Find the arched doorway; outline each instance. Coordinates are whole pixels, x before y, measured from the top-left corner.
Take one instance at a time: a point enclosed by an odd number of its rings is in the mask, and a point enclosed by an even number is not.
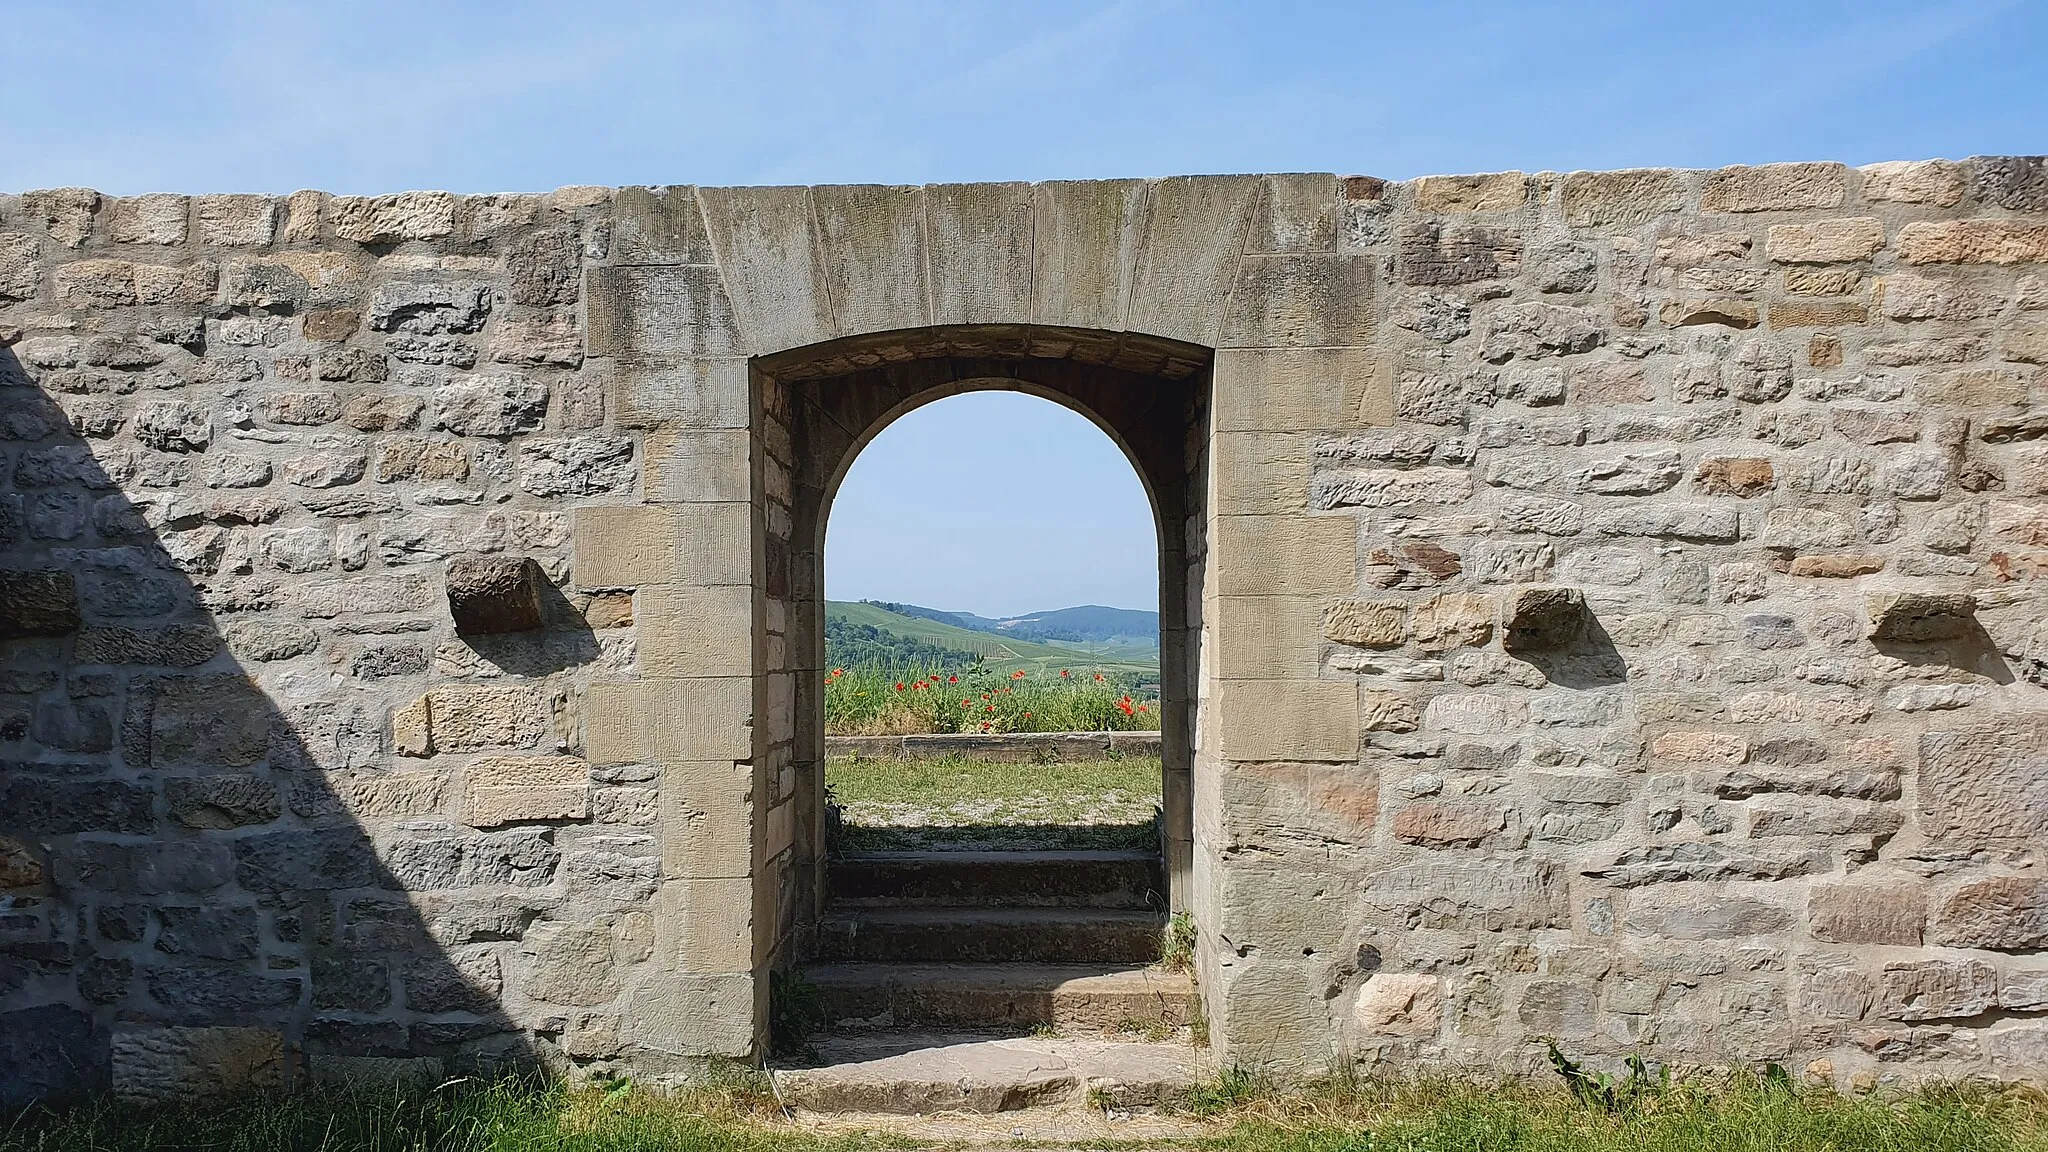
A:
[[[836,949],[819,931],[826,924],[831,886],[825,841],[824,626],[823,568],[825,532],[831,500],[859,452],[896,418],[929,403],[970,391],[1007,389],[1039,396],[1083,414],[1115,442],[1130,461],[1151,500],[1158,532],[1163,862],[1159,874],[1168,908],[1185,908],[1191,887],[1193,702],[1198,656],[1201,545],[1209,352],[1194,345],[1127,334],[1019,326],[917,329],[849,339],[758,358],[753,363],[763,422],[764,564],[770,694],[765,717],[776,791],[769,799],[768,881],[775,889],[773,963],[786,966]]]

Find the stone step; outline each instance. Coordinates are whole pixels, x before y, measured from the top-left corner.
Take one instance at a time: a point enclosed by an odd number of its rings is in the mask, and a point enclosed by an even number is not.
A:
[[[1175,1029],[1191,1024],[1199,1011],[1196,990],[1190,976],[1142,966],[1104,971],[1100,966],[1056,964],[882,964],[857,962],[815,965],[804,969],[804,976],[817,990],[831,1030],[838,1031],[867,1027],[1029,1030],[1044,1025],[1072,1032]]]
[[[818,959],[826,961],[888,961],[1107,964],[1146,964],[1158,959],[1165,916],[1159,913],[1116,909],[902,907],[834,909],[819,921]]]
[[[1188,1090],[1204,1073],[1204,1053],[1185,1044],[1032,1037],[1000,1040],[944,1034],[890,1033],[867,1036],[828,1037],[818,1042],[818,1067],[774,1069],[771,1073],[777,1098],[797,1111],[913,1115],[946,1112],[995,1113],[1022,1109],[1101,1102],[1124,1108],[1160,1105]]]
[[[1138,851],[937,851],[862,853],[833,861],[829,867],[830,899],[835,906],[956,905],[1027,907],[1097,907],[1142,910],[1163,907],[1165,887],[1158,854]]]

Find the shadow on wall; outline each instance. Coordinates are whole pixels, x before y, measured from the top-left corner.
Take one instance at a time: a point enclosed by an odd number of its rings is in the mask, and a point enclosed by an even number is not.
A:
[[[548,825],[482,833],[438,819],[455,784],[443,770],[397,772],[386,696],[365,689],[380,678],[424,673],[433,657],[418,635],[431,621],[377,622],[361,603],[299,601],[294,618],[275,613],[281,580],[253,573],[247,525],[262,523],[277,499],[226,489],[152,502],[143,492],[196,468],[206,432],[176,424],[178,405],[152,402],[140,373],[77,374],[82,391],[55,403],[9,350],[0,346],[0,845],[0,1105],[73,1097],[113,1085],[130,1097],[167,1098],[314,1076],[437,1076],[540,1059],[573,1017],[523,1032],[499,1006],[508,955],[547,908],[562,854]],[[488,638],[475,655],[519,675],[556,669],[594,646],[586,629],[580,642],[559,632]],[[356,817],[362,810],[419,814],[398,839],[379,845]],[[89,446],[127,423],[159,452]],[[237,656],[264,665],[267,693]],[[134,405],[112,398],[140,386]]]

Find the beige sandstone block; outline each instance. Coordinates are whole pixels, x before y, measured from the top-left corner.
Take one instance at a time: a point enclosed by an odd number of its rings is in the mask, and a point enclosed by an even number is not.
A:
[[[1339,194],[1337,178],[1332,173],[1291,173],[1262,176],[1263,192],[1246,241],[1245,252],[1266,254],[1332,251],[1335,247],[1337,202]]]
[[[1214,674],[1225,680],[1314,679],[1319,672],[1321,600],[1296,596],[1223,596],[1214,602],[1218,633],[1218,651]]]
[[[1367,1036],[1396,1036],[1435,1040],[1439,1030],[1442,1012],[1442,994],[1439,977],[1427,974],[1404,974],[1380,972],[1369,976],[1354,1003],[1351,1022],[1355,1030]]]
[[[588,355],[636,362],[744,357],[747,348],[718,268],[707,264],[651,267],[592,268],[585,279]]]
[[[669,885],[681,888],[681,970],[691,974],[742,972],[752,970],[754,959],[754,882],[750,877],[671,881]]]
[[[799,187],[698,189],[706,228],[719,257],[725,288],[750,352],[757,355],[822,341],[837,334],[823,280],[809,188]]]
[[[924,188],[924,205],[930,269],[932,324],[1026,323],[1030,320],[1033,267],[1033,195],[1030,183],[932,185]]]
[[[580,506],[573,511],[574,569],[578,588],[605,588],[681,584],[704,587],[751,584],[755,570],[751,505],[742,503],[695,503],[656,505]]]
[[[1863,179],[1863,195],[1866,200],[1927,204],[1939,207],[1952,207],[1961,201],[1965,187],[1964,171],[1961,165],[1941,160],[1912,162],[1889,162],[1867,165],[1859,169]]]
[[[1816,264],[1851,262],[1867,260],[1885,245],[1884,223],[1873,217],[1856,217],[1799,225],[1773,225],[1767,231],[1766,254],[1770,260],[1780,263]]]
[[[1906,885],[1846,884],[1815,885],[1809,892],[1808,927],[1815,939],[1834,943],[1855,944],[1920,945],[1926,921],[1926,894],[1916,887]]]
[[[1453,212],[1512,211],[1520,209],[1526,201],[1529,183],[1525,174],[1517,171],[1488,174],[1453,176],[1424,176],[1413,181],[1414,205],[1415,211],[1432,213]]]
[[[651,678],[746,676],[752,673],[754,650],[754,590],[748,585],[697,586],[681,585],[644,585],[636,596],[637,662],[642,674]]]
[[[538,748],[554,734],[554,711],[548,695],[540,688],[517,686],[442,684],[393,714],[394,729],[401,754],[424,755],[433,752],[465,752],[504,748]]]
[[[1325,613],[1322,624],[1324,637],[1337,642],[1360,647],[1383,648],[1400,646],[1406,638],[1407,605],[1404,601],[1393,599],[1362,600],[1348,599],[1338,602]]]
[[[438,191],[417,191],[377,197],[345,196],[331,198],[328,207],[328,217],[336,237],[367,244],[433,239],[449,235],[454,232],[457,201],[451,193]]]
[[[585,758],[593,765],[640,763],[664,765],[699,760],[745,760],[752,756],[753,679],[745,677],[592,683],[583,692]]]
[[[923,189],[915,186],[837,185],[810,189],[820,233],[820,272],[833,310],[837,334],[848,335],[923,327],[931,322],[924,231]]]
[[[1380,379],[1376,357],[1365,348],[1321,348],[1294,350],[1225,350],[1217,352],[1213,372],[1215,431],[1323,432],[1347,429],[1362,423],[1369,412],[1391,411],[1392,376]]]
[[[1769,305],[1767,311],[1768,326],[1773,329],[1801,327],[1831,327],[1864,324],[1869,317],[1869,309],[1864,303],[1853,301],[1780,301]]]
[[[1305,432],[1217,432],[1211,439],[1214,511],[1221,515],[1299,513],[1306,510],[1315,436]]]
[[[699,431],[664,428],[649,432],[643,442],[643,489],[651,503],[742,502],[751,499],[751,434],[745,430]]]
[[[108,200],[104,204],[109,237],[117,243],[171,245],[182,244],[187,238],[189,200],[186,196],[169,194],[152,194]]]
[[[748,1061],[757,1055],[755,1021],[765,1010],[766,979],[747,971],[706,975],[683,975],[670,970],[648,973],[643,984],[631,989],[628,1010],[621,1014],[621,1035],[626,1041],[648,1051],[688,1059],[707,1057]]]
[[[1246,256],[1239,263],[1217,346],[1241,348],[1358,346],[1370,343],[1374,332],[1374,258],[1329,252],[1294,255]]]
[[[1343,762],[1355,760],[1359,754],[1360,726],[1359,696],[1356,684],[1343,681],[1291,680],[1232,680],[1218,685],[1220,755],[1234,761],[1308,761]]]
[[[2048,325],[2010,326],[2001,335],[2000,348],[2001,356],[2005,361],[2033,364],[2048,364]]]
[[[738,878],[752,875],[753,855],[754,782],[752,765],[730,760],[672,762],[663,766],[662,788],[663,874],[672,879]]]
[[[659,187],[621,187],[613,198],[613,234],[611,257],[619,265],[711,264],[716,262],[692,185]]]
[[[1471,593],[1441,593],[1417,606],[1409,625],[1410,636],[1424,652],[1438,653],[1459,647],[1483,645],[1491,638],[1495,613],[1494,599],[1491,595]]]
[[[1125,329],[1214,347],[1261,184],[1256,176],[1171,177],[1149,182],[1144,241],[1133,272]]]
[[[1034,323],[1121,331],[1139,248],[1147,185],[1137,180],[1043,182],[1033,187],[1033,278],[1031,314]]]
[[[1268,516],[1219,516],[1212,521],[1215,533],[1209,557],[1216,572],[1218,592],[1224,596],[1265,596],[1286,595],[1336,597],[1355,592],[1357,577],[1357,521],[1347,516],[1316,517],[1272,515]]]
[[[1657,736],[1651,743],[1652,756],[1660,759],[1691,763],[1741,764],[1747,759],[1749,751],[1747,740],[1730,733],[1707,731],[1676,731]]]
[[[1969,263],[2003,265],[2048,261],[2048,225],[2005,219],[1976,219],[1953,221],[1917,222],[1905,225],[1896,236],[1895,248],[1907,264]]]
[[[1662,215],[1682,211],[1686,202],[1689,178],[1686,173],[1666,167],[1602,172],[1572,172],[1564,178],[1561,193],[1562,209],[1567,223],[1579,228],[1600,225],[1635,226]]]
[[[590,815],[588,767],[584,760],[559,756],[525,757],[498,756],[475,759],[465,769],[467,824],[482,829],[515,822],[567,819],[582,820]]]
[[[657,427],[697,430],[748,429],[752,418],[752,392],[747,359],[737,358],[666,360],[614,364],[613,391],[611,407],[621,425],[634,428]]]
[[[1739,213],[1839,207],[1845,200],[1848,170],[1840,163],[1812,162],[1727,167],[1707,174],[1701,196],[1701,211]]]

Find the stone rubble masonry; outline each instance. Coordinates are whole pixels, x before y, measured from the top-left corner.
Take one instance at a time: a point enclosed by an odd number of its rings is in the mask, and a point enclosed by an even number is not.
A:
[[[867,430],[802,407],[868,389],[863,372],[960,391],[958,368],[1020,376],[1104,365],[1189,399],[1159,436],[1187,461],[1179,535],[1174,683],[1191,715],[1163,731],[1173,900],[1199,924],[1198,968],[1220,1059],[1299,1073],[1348,1058],[1398,1067],[1529,1061],[1544,1035],[1595,1061],[1800,1062],[1850,1085],[1965,1075],[2048,1076],[2048,873],[2035,853],[2048,821],[2048,163],[2035,156],[1380,180],[1319,174],[927,187],[568,189],[533,196],[0,194],[0,1104],[106,1086],[140,1101],[318,1077],[438,1077],[511,1059],[614,1067],[654,1081],[761,1050],[769,969],[799,959],[814,907],[818,845],[815,507]]]

